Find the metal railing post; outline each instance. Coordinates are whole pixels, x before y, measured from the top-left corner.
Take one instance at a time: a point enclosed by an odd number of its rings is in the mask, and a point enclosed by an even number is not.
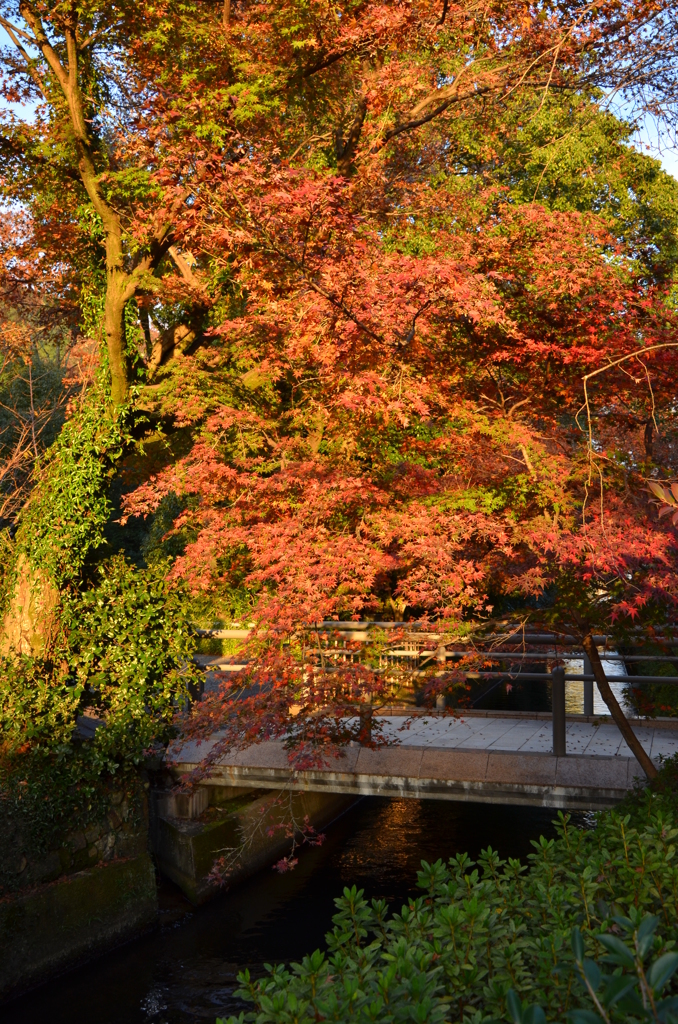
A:
[[[367,700],[360,705],[359,714],[360,744],[368,747],[372,740],[372,719],[373,715],[372,698],[372,694],[367,694]]]
[[[594,714],[594,704],[593,681],[591,678],[590,680],[584,680],[583,686],[584,688],[584,715],[591,716]],[[583,661],[583,675],[593,675],[593,669],[588,655],[584,654]]]
[[[563,666],[553,668],[551,673],[552,683],[552,705],[553,727],[553,754],[559,757],[566,756],[566,729],[565,706],[565,674]]]
[[[435,652],[435,659],[440,668],[444,671],[446,667],[447,651],[445,645],[440,645]],[[446,706],[446,697],[444,693],[439,693],[436,698],[436,710],[444,710]],[[439,671],[437,675],[441,674]]]

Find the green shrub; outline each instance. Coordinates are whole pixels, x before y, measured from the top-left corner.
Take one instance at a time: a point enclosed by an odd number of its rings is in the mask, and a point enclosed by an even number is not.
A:
[[[194,636],[182,606],[181,592],[167,581],[167,566],[160,562],[145,570],[138,570],[119,555],[99,565],[95,584],[82,592],[64,596],[60,634],[49,658],[9,658],[0,663],[0,864],[18,837],[37,853],[48,849],[64,833],[102,815],[114,777],[117,785],[135,785],[135,774],[152,745],[166,742],[174,733],[173,719],[178,708],[184,704],[197,672],[193,664]],[[76,727],[79,716],[88,715],[100,723],[91,739],[82,738]]]
[[[617,919],[635,920],[649,914],[656,918],[650,946],[655,953],[669,953],[675,944],[678,915],[678,867],[675,856],[676,827],[674,797],[675,765],[668,765],[657,787],[640,792],[618,809],[598,813],[594,830],[575,828],[561,813],[556,840],[540,839],[526,866],[517,860],[504,861],[491,848],[484,851],[475,864],[463,853],[445,863],[423,864],[418,880],[424,894],[390,916],[385,901],[366,901],[354,886],[338,898],[333,930],[327,936],[327,953],[315,952],[296,965],[274,967],[263,981],[253,981],[247,972],[240,976],[240,996],[254,1004],[254,1010],[228,1021],[284,1022],[357,1021],[382,1022],[456,1020],[477,1024],[484,1021],[512,1019],[507,999],[520,1008],[524,1002],[543,1008],[533,1020],[564,1021],[572,1011],[590,1009],[589,993],[581,983],[577,961],[599,954],[599,935],[618,931]],[[572,929],[578,929],[580,946],[572,950]]]
[[[197,678],[192,659],[195,643],[192,630],[182,609],[181,593],[167,582],[167,565],[159,563],[145,570],[138,570],[119,555],[99,565],[96,585],[65,599],[61,621],[62,633],[48,659],[24,657],[4,659],[0,680],[0,739],[6,752],[58,753],[62,747],[77,744],[74,734],[77,717],[86,714],[103,722],[86,749],[93,770],[115,771],[120,764],[138,765],[151,743],[168,740],[177,706],[188,698],[188,686]]]
[[[98,583],[68,603],[64,618],[67,648],[65,654],[72,683],[83,695],[83,707],[104,721],[105,725],[96,732],[92,746],[104,757],[137,765],[152,742],[166,742],[172,731],[172,722],[178,706],[188,698],[188,686],[197,680],[197,673],[192,661],[195,645],[194,633],[188,621],[180,588],[168,584],[168,563],[157,562],[145,570],[136,569],[119,554],[98,567]]]

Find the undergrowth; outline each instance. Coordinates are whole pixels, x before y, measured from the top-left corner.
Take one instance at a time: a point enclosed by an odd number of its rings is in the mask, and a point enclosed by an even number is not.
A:
[[[526,864],[514,859],[504,860],[490,847],[474,862],[465,854],[431,864],[423,862],[418,881],[423,894],[392,914],[385,900],[366,901],[361,890],[346,888],[339,900],[326,952],[316,951],[296,964],[271,967],[265,979],[253,980],[247,971],[240,975],[240,996],[254,1008],[221,1024],[334,1021],[423,1022],[461,1021],[472,1024],[495,1020],[564,1021],[574,1012],[578,1020],[603,1021],[591,1008],[590,993],[581,982],[581,966],[600,954],[600,935],[620,936],[647,919],[648,953],[662,958],[675,948],[678,920],[678,868],[675,855],[678,764],[670,760],[651,787],[634,792],[618,808],[597,813],[595,829],[574,827],[567,815],[559,814],[556,839],[540,838]],[[610,1020],[645,1020],[625,1010],[622,1016],[612,1006]]]

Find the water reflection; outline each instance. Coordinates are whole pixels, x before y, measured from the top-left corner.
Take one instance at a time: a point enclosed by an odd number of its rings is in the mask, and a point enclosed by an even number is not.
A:
[[[584,714],[584,681],[567,680],[568,674],[584,674],[584,664],[583,659],[568,659],[565,663],[565,673],[566,677],[565,690],[566,714]],[[612,691],[624,712],[633,716],[635,712],[633,706],[627,698],[627,683],[616,683],[612,681],[616,676],[626,676],[626,666],[622,660],[614,660],[607,658],[601,652],[601,661]],[[610,712],[602,698],[594,681],[593,688],[593,715],[609,716]]]
[[[508,685],[504,682],[498,683],[473,705],[477,708],[487,710],[537,711],[550,712],[552,708],[550,680],[523,680],[517,675]],[[584,674],[584,664],[582,659],[569,659],[564,662],[566,677],[566,714],[584,714],[584,681],[567,679],[568,675]],[[610,660],[601,651],[601,660],[613,693],[625,713],[635,716],[635,707],[628,698],[627,683],[613,681],[615,677],[626,675],[626,667],[623,660]],[[593,686],[594,714],[602,717],[611,715],[594,682]]]

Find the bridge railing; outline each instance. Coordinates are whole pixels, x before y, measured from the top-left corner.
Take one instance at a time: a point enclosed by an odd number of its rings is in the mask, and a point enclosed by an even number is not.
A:
[[[543,681],[552,683],[553,753],[564,757],[566,750],[565,680],[583,682],[583,709],[585,717],[594,715],[594,676],[588,656],[575,636],[550,633],[532,633],[508,626],[505,631],[475,637],[472,644],[465,638],[421,628],[416,623],[359,621],[341,622],[332,620],[308,626],[303,646],[303,660],[327,671],[345,664],[366,662],[395,682],[445,676],[481,681]],[[678,662],[678,635],[653,636],[651,642],[668,650],[675,646],[677,654],[641,653],[650,641],[624,642],[624,654],[618,653],[612,635],[596,635],[594,639],[604,662],[617,662],[626,669],[626,663]],[[636,686],[648,684],[678,685],[678,676],[629,674],[610,675],[612,682]],[[252,634],[250,629],[233,628],[221,630],[199,630],[199,634],[222,639],[245,640]],[[248,662],[214,659],[208,668],[218,671],[238,670]],[[564,663],[582,661],[583,672],[565,671]],[[445,696],[441,693],[437,699],[438,710],[445,708]]]

